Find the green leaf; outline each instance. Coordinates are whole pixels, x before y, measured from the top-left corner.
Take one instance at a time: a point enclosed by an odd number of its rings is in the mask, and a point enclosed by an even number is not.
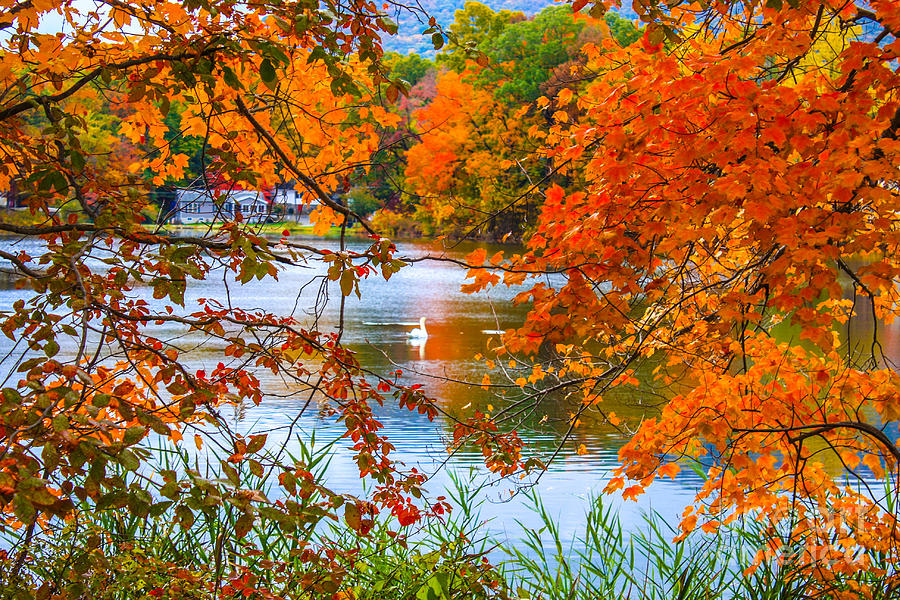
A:
[[[57,448],[54,444],[46,444],[42,449],[41,455],[45,468],[53,471],[59,463],[59,452]]]
[[[149,513],[154,500],[147,491],[142,489],[138,489],[130,493],[127,500],[127,505],[130,512],[134,515],[140,517],[146,517]]]
[[[292,495],[296,494],[296,478],[292,472],[288,471],[284,471],[279,477],[279,481],[286,491]]]
[[[16,390],[12,388],[3,388],[2,393],[3,398],[6,402],[10,402],[16,404],[20,404],[22,401],[22,397],[20,393]]]
[[[151,416],[147,421],[148,426],[156,433],[160,435],[165,435],[167,436],[171,434],[171,430],[161,419]]]
[[[263,434],[251,436],[249,443],[247,444],[246,453],[249,454],[255,453],[262,449],[267,439],[267,435]]]
[[[290,59],[279,46],[271,44],[267,44],[267,47],[265,51],[270,57],[276,60],[281,63],[286,65],[290,63]]]
[[[415,596],[416,600],[440,600],[440,596],[436,595],[432,588],[427,584],[421,587],[417,592]]]
[[[353,289],[356,278],[355,273],[351,270],[347,269],[341,274],[340,283],[341,291],[344,296],[349,296]]]
[[[436,573],[429,579],[428,584],[435,593],[438,598],[449,598],[449,573],[441,571]]]
[[[118,463],[124,468],[129,471],[136,471],[140,466],[140,461],[134,453],[126,449],[123,449],[116,458]]]
[[[274,16],[274,20],[283,31],[288,33],[291,31],[291,27],[289,23],[284,19],[278,16]]]
[[[100,510],[110,508],[120,508],[126,505],[128,498],[128,494],[123,490],[113,490],[108,493],[103,495],[97,502],[97,509]]]
[[[240,486],[240,478],[237,470],[225,461],[223,460],[221,463],[224,472],[226,476],[231,483],[236,486]]]
[[[51,506],[57,501],[57,497],[50,493],[46,487],[42,487],[29,492],[25,492],[31,502],[37,505]]]
[[[273,88],[276,82],[276,71],[271,61],[267,58],[261,61],[259,71],[262,80],[268,87]]]
[[[70,150],[70,160],[73,167],[76,171],[81,171],[85,168],[86,162],[84,156],[79,152],[75,150]]]
[[[432,35],[432,39],[433,45],[435,50],[440,50],[444,45],[444,38],[442,34],[438,32]]]
[[[160,495],[174,500],[178,496],[180,488],[177,481],[172,480],[165,483],[159,490]]]
[[[180,504],[175,511],[176,520],[185,530],[191,527],[195,520],[195,516],[189,507]]]
[[[133,445],[143,439],[146,434],[146,428],[139,426],[129,427],[125,432],[123,438],[123,443],[127,446]]]
[[[254,522],[254,518],[251,514],[243,513],[237,520],[234,525],[234,532],[238,538],[243,538],[252,528]]]
[[[166,513],[173,503],[170,501],[163,501],[154,504],[150,507],[149,516],[153,517],[157,517],[161,516]]]
[[[383,29],[390,35],[395,35],[398,30],[398,25],[394,21],[386,17],[382,17],[379,21]]]
[[[234,72],[230,67],[225,66],[223,69],[223,78],[226,84],[233,88],[239,90],[244,88]]]
[[[52,427],[54,431],[59,432],[69,429],[69,419],[64,415],[60,414],[53,418],[51,422]]]
[[[59,349],[59,344],[55,340],[51,340],[46,343],[43,349],[47,357],[53,357],[58,353]]]
[[[63,174],[57,171],[48,171],[40,181],[38,185],[38,191],[48,191],[53,188],[60,193],[64,192],[68,189],[68,184]]]
[[[310,53],[307,59],[307,63],[311,63],[315,62],[319,60],[326,61],[328,56],[325,50],[322,46],[316,46]]]
[[[13,509],[14,513],[21,523],[29,523],[36,517],[36,510],[31,501],[22,494],[18,493],[13,498]]]

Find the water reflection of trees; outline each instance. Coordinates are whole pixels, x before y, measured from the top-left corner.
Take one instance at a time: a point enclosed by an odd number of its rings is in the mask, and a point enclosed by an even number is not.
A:
[[[2,264],[0,264],[0,290],[13,290],[17,289],[17,282],[21,281],[22,278],[6,270]]]

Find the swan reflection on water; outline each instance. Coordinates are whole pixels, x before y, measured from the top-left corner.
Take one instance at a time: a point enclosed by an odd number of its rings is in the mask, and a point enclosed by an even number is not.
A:
[[[418,356],[419,360],[425,360],[425,348],[427,340],[427,336],[426,338],[411,338],[407,341],[411,347],[418,350]]]
[[[407,335],[409,344],[414,347],[418,347],[419,360],[425,360],[425,346],[428,338],[428,334],[425,323],[425,317],[421,317],[419,321],[419,326],[411,330]]]

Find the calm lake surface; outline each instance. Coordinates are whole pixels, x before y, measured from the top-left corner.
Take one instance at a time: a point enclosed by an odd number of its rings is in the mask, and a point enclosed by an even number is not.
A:
[[[421,383],[449,414],[468,415],[476,408],[501,407],[504,401],[478,387],[485,370],[484,361],[475,358],[498,344],[498,335],[485,332],[518,327],[525,312],[510,301],[519,290],[501,287],[473,296],[460,292],[466,271],[450,263],[423,261],[403,269],[386,282],[378,273],[361,282],[361,300],[352,295],[345,302],[343,343],[358,354],[361,364],[383,373],[402,368],[404,383]],[[468,448],[449,457],[444,449],[453,426],[440,416],[433,424],[416,413],[390,405],[375,408],[387,436],[396,449],[393,458],[432,475],[427,487],[433,496],[444,494],[454,475],[481,487],[483,532],[514,540],[522,538],[522,528],[541,527],[523,488],[535,478],[519,482],[497,481],[483,468],[481,453]],[[599,496],[617,462],[617,453],[628,435],[587,418],[533,486],[550,513],[557,517],[564,539],[570,540],[582,529],[591,497]],[[312,260],[307,268],[282,269],[278,279],[241,285],[219,273],[202,282],[191,282],[184,300],[190,311],[199,298],[214,298],[245,309],[256,308],[318,322],[319,331],[333,330],[339,323],[340,291],[335,281],[328,285],[329,300],[322,309],[322,263]],[[323,416],[314,402],[303,412],[308,396],[292,394],[279,379],[259,373],[269,394],[259,406],[247,405],[230,412],[231,425],[240,432],[268,433],[270,443],[284,443],[288,449],[297,448],[296,436],[308,441],[314,434],[318,446],[337,439],[344,429],[332,418]],[[615,495],[604,499],[604,503],[617,509],[626,531],[645,531],[643,515],[652,510],[674,525],[701,482],[693,473],[683,471],[675,480],[658,480],[638,502],[625,502]],[[567,425],[568,407],[550,402],[531,418],[532,428],[520,432],[529,454],[545,458],[552,453]],[[332,447],[325,481],[335,492],[360,493],[362,486],[347,440],[338,440]],[[212,369],[223,357],[218,347],[173,325],[154,329],[160,340],[180,336],[179,345],[186,350],[192,367]],[[477,246],[469,244],[449,249],[430,244],[398,243],[398,257],[443,256],[461,259]],[[613,399],[604,407],[635,423],[653,408],[638,405],[634,398]],[[17,290],[7,278],[0,288],[0,311],[10,309],[14,301],[31,293]],[[420,317],[426,317],[429,336],[424,344],[414,345],[406,334]],[[885,333],[886,354],[897,356],[900,339],[894,327]],[[338,251],[338,242],[316,239],[309,244]],[[0,239],[1,247],[40,253],[36,247],[25,248]],[[350,241],[347,248],[362,251],[369,243]],[[0,348],[5,355],[10,342],[3,337]],[[585,455],[575,453],[581,443],[588,449]],[[148,288],[145,300],[157,305]],[[4,378],[9,367],[0,362]],[[319,303],[321,311],[310,310]],[[500,247],[488,249],[490,255]]]
[[[347,298],[344,313],[345,329],[342,342],[357,353],[362,364],[382,372],[402,369],[405,383],[421,383],[449,414],[471,414],[475,407],[485,410],[490,403],[499,409],[503,401],[478,387],[485,372],[485,361],[475,359],[478,354],[490,356],[489,347],[498,345],[499,336],[487,332],[520,326],[526,309],[512,305],[511,298],[522,289],[500,287],[476,296],[460,292],[466,271],[451,263],[428,261],[411,264],[386,281],[377,273],[361,282],[361,300],[354,294]],[[497,481],[484,469],[480,452],[470,448],[448,457],[445,447],[453,425],[440,417],[433,423],[408,410],[389,405],[375,409],[385,433],[396,448],[393,458],[427,473],[435,473],[427,487],[436,497],[452,484],[451,473],[482,487],[481,513],[488,531],[515,539],[521,537],[521,527],[541,526],[523,490],[524,482]],[[617,462],[617,454],[627,437],[609,427],[593,426],[588,418],[533,487],[553,515],[557,516],[564,536],[570,540],[582,526],[590,499],[600,494]],[[315,319],[309,312],[320,293],[318,282],[306,285],[325,269],[311,261],[310,268],[281,271],[278,281],[254,282],[244,286],[228,284],[231,301],[236,305]],[[643,513],[654,510],[674,523],[690,500],[700,481],[690,473],[670,481],[661,481],[638,502],[625,502],[614,496],[605,501],[617,507],[626,527],[643,529]],[[292,446],[285,427],[296,418],[307,397],[271,395],[258,406],[249,405],[234,413],[234,426],[241,431],[268,432],[270,442],[278,440]],[[530,452],[546,458],[553,451],[567,425],[568,407],[549,404],[538,414],[549,417],[540,429],[520,432]],[[334,445],[325,478],[334,491],[362,492],[357,467],[345,440]],[[304,440],[314,432],[318,441],[332,441],[343,431],[340,425],[309,408],[297,421]],[[469,244],[450,249],[428,244],[398,243],[398,257],[443,256],[461,259],[477,246]],[[336,282],[329,283],[329,301],[318,317],[318,328],[325,332],[338,326],[340,293]],[[187,305],[199,297],[222,298],[224,283],[210,279],[196,286],[186,299]],[[425,316],[429,335],[424,345],[413,345],[407,333],[413,327],[394,324],[415,322]],[[338,242],[314,240],[316,245],[338,251]],[[645,409],[621,406],[612,408],[621,415]],[[349,250],[365,250],[367,242],[348,242]],[[277,389],[280,381],[263,380],[269,389]],[[583,443],[589,452],[580,457],[575,450]]]

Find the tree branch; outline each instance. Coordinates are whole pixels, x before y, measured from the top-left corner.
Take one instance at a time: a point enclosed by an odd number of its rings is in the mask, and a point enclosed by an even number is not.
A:
[[[137,58],[119,63],[112,63],[94,69],[79,79],[68,88],[54,95],[48,96],[37,96],[0,111],[0,121],[4,121],[25,111],[59,102],[69,97],[86,85],[101,75],[104,69],[112,68],[120,70],[158,61],[177,62],[192,58],[197,58],[210,55],[219,51],[221,47],[210,47],[200,52],[194,53],[172,54],[161,53]]]
[[[6,251],[0,250],[0,258],[3,258],[11,262],[21,272],[30,277],[37,279],[46,278],[47,275],[34,270],[29,267],[15,255]]]
[[[300,170],[286,154],[269,132],[254,117],[239,95],[235,100],[238,110],[250,123],[259,135],[264,139],[271,149],[282,161],[287,168],[309,189],[315,193],[321,203],[344,216],[356,219],[371,235],[378,235],[376,231],[366,224],[362,218],[350,209],[335,202],[315,180]]]
[[[786,433],[797,432],[797,435],[789,436],[789,440],[794,443],[838,429],[852,429],[866,434],[877,440],[894,459],[900,462],[900,450],[883,431],[870,424],[856,421],[843,421],[833,423],[806,425],[792,427],[772,428],[759,428],[733,429],[739,433]]]

